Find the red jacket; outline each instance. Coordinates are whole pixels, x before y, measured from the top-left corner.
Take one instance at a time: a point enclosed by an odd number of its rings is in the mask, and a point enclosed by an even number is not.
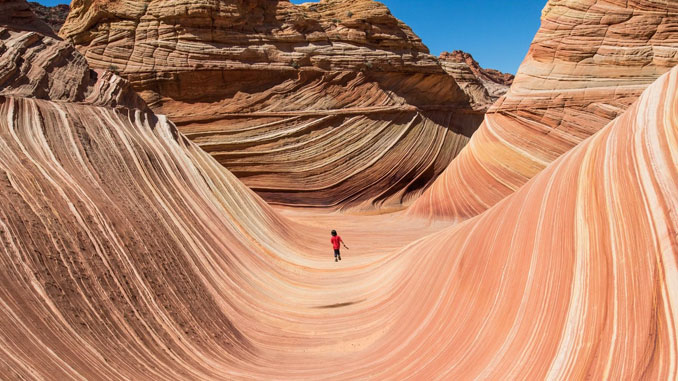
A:
[[[338,236],[335,236],[331,237],[331,242],[333,246],[333,249],[338,249],[340,248],[340,244],[342,241],[341,237],[337,235]]]

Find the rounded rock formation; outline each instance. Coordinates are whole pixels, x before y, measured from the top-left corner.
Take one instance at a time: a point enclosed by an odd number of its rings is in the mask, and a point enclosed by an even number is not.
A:
[[[555,159],[596,132],[627,109],[647,86],[678,63],[678,1],[641,0],[637,1],[550,0],[543,11],[542,23],[508,93],[490,108],[483,123],[462,152],[412,207],[411,213],[424,216],[442,217],[458,221],[477,215],[518,189]]]
[[[169,115],[183,133],[208,152],[264,198],[273,204],[390,210],[402,208],[429,186],[461,149],[481,122],[483,110],[474,108],[453,77],[447,74],[411,29],[391,15],[387,7],[374,1],[325,1],[295,5],[285,1],[142,1],[114,3],[76,0],[60,35],[75,44],[94,68],[111,68],[127,79],[155,111]]]

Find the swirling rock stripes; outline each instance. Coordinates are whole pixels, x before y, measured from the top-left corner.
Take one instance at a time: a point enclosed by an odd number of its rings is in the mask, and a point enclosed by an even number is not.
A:
[[[319,205],[332,206],[351,205],[355,208],[364,201],[363,209],[371,209],[378,203],[379,209],[385,211],[388,207],[398,209],[414,191],[422,189],[432,181],[430,174],[443,171],[445,162],[449,162],[468,139],[441,126],[424,114],[395,109],[391,111],[379,111],[364,117],[364,111],[344,114],[329,114],[319,119],[315,116],[294,115],[265,124],[266,132],[262,134],[261,129],[238,130],[231,134],[218,131],[211,133],[200,130],[182,129],[187,135],[232,171],[236,176],[270,203],[315,206]],[[438,113],[443,119],[446,113]],[[428,141],[428,147],[421,142]]]
[[[446,72],[407,25],[396,19],[383,4],[370,0],[348,1],[326,1],[297,5],[284,1],[252,1],[232,0],[216,2],[140,1],[100,5],[100,1],[76,1],[60,34],[82,52],[94,68],[116,70],[130,82],[155,112],[168,115],[180,129],[267,201],[275,204],[389,212],[407,206],[444,170],[482,121],[482,115],[491,102],[488,93],[470,69]],[[477,85],[460,87],[462,78]]]
[[[508,93],[497,101],[486,114],[484,122],[467,147],[431,188],[412,209],[412,214],[447,218],[458,221],[477,215],[519,188],[549,163],[597,131],[622,113],[650,83],[677,64],[678,35],[675,31],[678,23],[678,1],[603,1],[593,0],[555,1],[547,3],[542,15],[542,23]]]
[[[414,218],[404,212],[361,216],[286,208],[273,209],[211,156],[182,134],[168,118],[127,104],[126,81],[107,72],[75,100],[36,85],[25,92],[12,84],[0,99],[0,373],[8,379],[177,379],[292,379],[678,379],[678,66],[652,84],[621,116],[552,162],[521,146],[517,138],[508,138],[501,119],[476,135],[543,162],[543,171],[526,160],[519,165],[525,184],[474,217],[459,223]],[[373,104],[369,112],[327,112],[320,118],[293,110],[262,110],[256,117],[269,123],[216,134],[232,134],[238,144],[220,143],[208,123],[184,122],[194,135],[225,155],[264,142],[275,152],[286,150],[274,144],[315,123],[368,124],[372,134],[391,133],[400,138],[373,144],[417,144],[407,134],[425,134],[412,119],[439,121],[448,115],[446,108],[409,109],[403,101],[395,105]],[[337,227],[352,246],[339,263],[329,261],[327,226]],[[331,132],[347,142],[353,138],[346,129]],[[219,118],[255,118],[234,112]],[[381,152],[399,151],[393,147],[374,147]],[[79,76],[79,70],[65,70],[64,75]],[[412,172],[426,171],[425,160]]]
[[[21,377],[124,379],[136,374],[151,378],[213,378],[218,372],[201,358],[217,351],[226,365],[251,356],[251,344],[228,319],[247,288],[243,274],[230,255],[246,252],[265,254],[272,246],[284,251],[285,243],[275,243],[274,236],[285,231],[285,222],[214,160],[177,133],[176,128],[164,118],[133,110],[129,111],[18,98],[3,98],[0,106],[2,193],[2,276],[3,330],[10,333],[2,340],[3,364]],[[244,220],[234,215],[251,216]],[[254,257],[246,262],[265,259]],[[173,362],[178,368],[167,368]]]
[[[652,85],[624,115],[551,164],[519,190],[479,216],[431,234],[409,245],[407,240],[424,232],[410,216],[344,217],[344,227],[369,254],[355,256],[356,264],[332,269],[316,255],[318,230],[304,224],[337,219],[286,212],[296,223],[280,217],[210,157],[180,136],[164,118],[136,112],[27,99],[4,98],[0,107],[2,188],[0,294],[0,356],[3,372],[16,378],[179,379],[289,379],[518,378],[522,379],[629,378],[675,379],[676,375],[678,285],[678,188],[678,67]]]
[[[678,155],[678,67],[657,80],[622,116],[548,166],[521,189],[478,216],[426,238],[402,251],[401,260],[411,276],[400,287],[404,294],[392,303],[404,306],[391,316],[392,328],[386,335],[390,342],[365,359],[384,366],[371,375],[377,378],[508,379],[675,379],[678,375],[676,352],[678,348],[678,296],[675,286],[678,281]],[[420,322],[413,331],[409,322]]]

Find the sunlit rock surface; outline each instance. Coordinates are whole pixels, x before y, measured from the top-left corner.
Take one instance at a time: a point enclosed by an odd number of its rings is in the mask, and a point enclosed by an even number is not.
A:
[[[572,0],[568,1],[549,1],[543,11],[542,24],[518,73],[509,92],[489,110],[483,123],[464,150],[415,205],[413,214],[444,217],[458,221],[478,214],[518,189],[551,162],[622,113],[650,83],[678,63],[678,1],[655,1],[651,0],[625,1]]]
[[[408,244],[405,237],[424,233],[414,220],[366,216],[362,230],[348,227],[361,221],[344,222],[352,248],[338,265],[319,253],[321,231],[308,225],[294,225],[277,216],[208,155],[176,133],[164,118],[97,107],[22,98],[3,98],[0,107],[2,192],[0,236],[3,240],[0,271],[0,347],[3,375],[9,378],[174,379],[351,379],[454,378],[557,378],[672,379],[676,377],[677,252],[678,169],[678,70],[661,79],[621,118],[549,166],[519,191],[476,218]],[[317,224],[323,219],[305,217]]]
[[[36,17],[46,23],[57,34],[67,18],[70,8],[68,4],[57,4],[53,6],[46,6],[36,2],[29,2],[29,5]]]
[[[169,115],[182,132],[268,201],[275,204],[388,210],[406,205],[436,178],[463,147],[482,120],[483,108],[476,108],[409,27],[393,17],[384,5],[370,0],[332,1],[295,5],[285,1],[148,1],[112,2],[76,0],[60,35],[76,44],[93,67],[117,71],[128,80],[155,111]]]
[[[445,52],[440,55],[439,61],[444,70],[453,76],[464,92],[468,94],[473,106],[478,109],[485,111],[503,95],[507,92],[514,79],[513,75],[495,70],[482,68],[476,60],[468,53],[458,50],[451,52]]]
[[[80,102],[113,107],[124,106],[144,110],[148,109],[144,102],[134,91],[128,82],[110,72],[101,70],[97,71],[90,69],[86,60],[72,45],[61,40],[48,29],[44,23],[35,17],[25,3],[11,1],[0,4],[0,15],[13,22],[0,23],[0,95],[46,99],[57,101]]]
[[[516,192],[482,214],[425,239],[403,250],[399,258],[409,270],[399,287],[402,297],[393,302],[401,306],[390,318],[394,328],[387,336],[396,348],[395,353],[384,348],[384,374],[399,380],[411,375],[423,379],[676,379],[676,366],[678,294],[678,154],[678,67],[652,84],[632,107],[597,133],[557,159]],[[409,322],[420,322],[413,333]]]
[[[677,379],[678,337],[678,153],[678,67],[656,80],[621,116],[545,167],[520,189],[477,216],[458,224],[414,218],[403,213],[359,216],[296,208],[272,208],[215,160],[179,132],[168,118],[118,100],[126,82],[110,72],[100,75],[86,93],[66,91],[80,82],[81,70],[62,70],[61,82],[44,80],[48,87],[15,85],[51,77],[36,67],[17,65],[16,55],[51,58],[55,42],[40,35],[31,48],[0,56],[1,73],[16,65],[23,74],[3,83],[0,98],[0,371],[3,379],[181,380],[436,379]],[[348,243],[341,262],[332,262],[328,229],[336,228]],[[14,29],[0,37],[10,47],[33,32]]]

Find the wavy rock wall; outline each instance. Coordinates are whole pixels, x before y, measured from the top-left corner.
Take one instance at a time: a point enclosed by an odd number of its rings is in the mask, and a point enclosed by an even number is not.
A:
[[[554,160],[621,114],[649,84],[678,63],[678,1],[602,1],[594,0],[552,1],[547,2],[542,15],[542,23],[508,93],[489,110],[483,123],[464,150],[413,207],[413,214],[443,217],[459,221],[480,213],[515,191]]]
[[[481,122],[483,110],[472,107],[468,97],[444,70],[408,26],[394,18],[386,7],[374,1],[325,1],[296,5],[283,1],[251,1],[233,0],[217,2],[149,1],[110,3],[76,0],[60,35],[77,45],[93,67],[117,71],[124,76],[155,111],[169,115],[183,132],[269,202],[274,204],[392,209],[401,207],[425,189],[456,155]]]
[[[306,241],[292,234],[315,236],[313,228],[287,225],[210,157],[176,133],[164,118],[142,113],[24,98],[2,98],[0,128],[3,182],[0,235],[3,240],[0,271],[0,348],[2,373],[9,378],[196,379],[421,378],[632,378],[672,379],[676,377],[676,340],[678,227],[678,158],[678,69],[655,83],[625,115],[548,167],[517,192],[478,217],[408,245],[368,258],[345,256],[356,264],[332,269],[307,256],[316,243],[306,248],[286,246],[286,241]],[[376,230],[354,234],[353,240],[374,242]],[[382,221],[385,236],[393,238],[393,229]]]
[[[44,90],[42,100],[29,93],[0,96],[0,374],[9,379],[264,379],[501,379],[677,379],[678,309],[678,72],[677,67],[656,81],[623,115],[546,167],[522,188],[477,217],[451,227],[421,225],[424,221],[403,215],[346,216],[285,212],[297,222],[281,216],[190,140],[186,139],[166,117],[118,104],[113,91],[102,91],[94,103],[67,100],[72,92]],[[340,224],[352,248],[337,265],[320,252],[328,247],[327,224]],[[116,88],[125,82],[109,72],[107,84],[91,90]],[[2,56],[0,68],[15,64]],[[16,35],[0,34],[3,41],[13,41]],[[79,71],[68,70],[63,73],[80,79]]]
[[[232,263],[246,261],[268,264],[273,246],[279,255],[291,249],[280,237],[299,242],[294,231],[259,198],[207,154],[180,134],[168,118],[151,113],[123,79],[113,74],[90,72],[83,57],[69,45],[37,32],[2,27],[0,65],[3,80],[0,98],[0,286],[0,374],[7,379],[133,379],[207,378],[229,374],[224,368],[251,357],[252,345],[231,320],[246,294],[267,298],[244,284],[258,280]],[[220,372],[206,358],[219,352]],[[240,287],[229,286],[223,281],[239,283]]]
[[[402,251],[398,265],[408,269],[394,307],[387,342],[365,360],[383,367],[371,366],[375,378],[464,379],[676,379],[677,374],[678,323],[675,319],[678,306],[678,154],[678,67],[656,80],[620,117],[546,167],[520,189],[480,215],[428,237]],[[419,322],[413,332],[409,322]]]

